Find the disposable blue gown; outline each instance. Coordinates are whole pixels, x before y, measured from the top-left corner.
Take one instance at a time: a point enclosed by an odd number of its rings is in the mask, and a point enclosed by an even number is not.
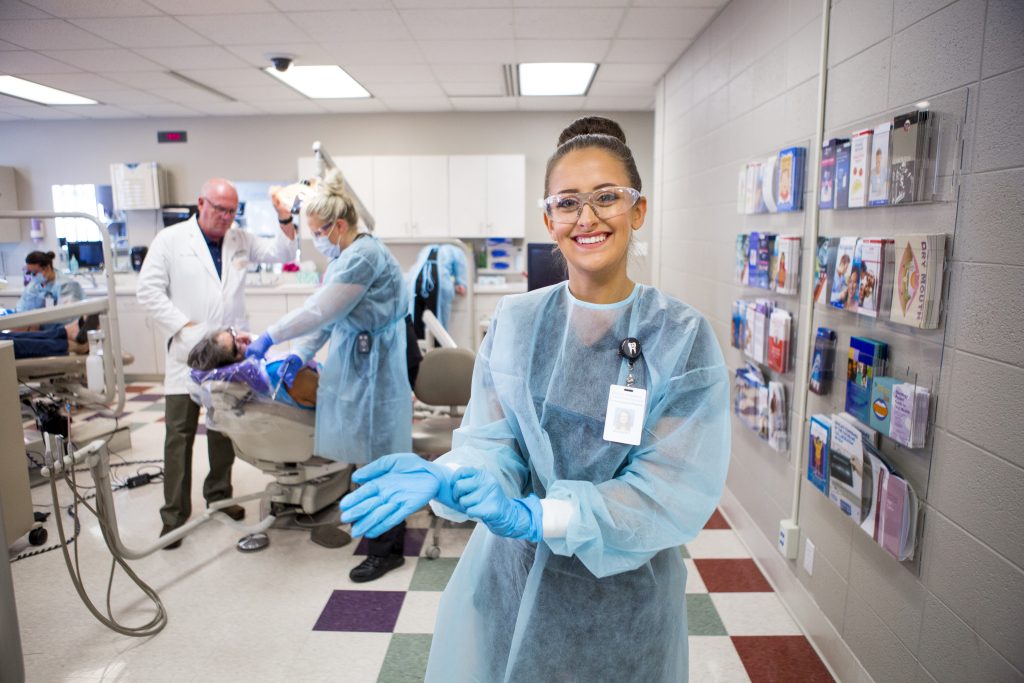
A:
[[[320,288],[307,300],[302,308],[288,314],[267,329],[275,343],[302,336],[293,346],[293,351],[307,363],[329,339],[330,345],[318,384],[315,433],[315,453],[326,458],[356,464],[364,464],[385,454],[411,451],[412,403],[407,369],[405,316],[408,308],[408,298],[399,264],[385,246],[367,234],[356,240],[328,265]],[[359,351],[357,337],[362,331],[370,334],[369,353]]]
[[[453,449],[438,462],[486,468],[512,497],[530,494],[568,502],[573,510],[564,538],[545,538],[540,544],[494,536],[484,525],[478,525],[442,597],[426,677],[427,681],[683,681],[687,679],[686,572],[678,546],[694,538],[712,513],[723,489],[730,449],[727,368],[710,325],[693,308],[641,284],[624,302],[599,306],[576,300],[563,283],[502,300],[476,360],[471,400],[461,427],[453,435]],[[617,350],[625,337],[640,339],[643,355],[634,368],[635,385],[648,391],[641,445],[633,446],[603,441],[603,428],[610,384],[625,384],[627,365]],[[460,516],[434,501],[435,510],[455,520]]]
[[[26,286],[14,309],[17,313],[45,308],[46,298],[52,299],[55,306],[80,301],[85,298],[83,289],[80,283],[63,275],[58,274],[55,280],[44,285],[41,285],[34,281]],[[69,318],[67,323],[75,319]]]
[[[447,329],[456,285],[466,286],[467,278],[467,263],[464,251],[453,244],[441,244],[439,245],[429,245],[421,250],[413,267],[408,273],[406,279],[410,294],[413,299],[416,295],[416,281],[421,271],[427,263],[429,255],[433,248],[437,248],[438,282],[425,277],[422,286],[428,290],[421,293],[426,297],[432,287],[438,287],[437,304],[437,316],[442,325]],[[411,300],[409,314],[414,313]]]

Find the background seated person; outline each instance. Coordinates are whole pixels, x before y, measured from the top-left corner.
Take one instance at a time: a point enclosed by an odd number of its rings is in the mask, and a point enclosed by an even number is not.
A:
[[[87,354],[89,350],[87,332],[98,327],[98,316],[90,315],[65,325],[49,325],[33,330],[0,330],[0,340],[9,340],[14,342],[15,359],[61,356],[72,354]]]
[[[284,403],[305,408],[315,408],[319,374],[314,363],[303,365],[296,370],[294,380],[290,387],[279,376],[285,361],[264,361],[254,358],[244,358],[250,339],[246,333],[237,333],[229,328],[221,328],[205,335],[189,352],[187,364],[192,370],[192,379],[198,383],[211,379],[243,382],[258,393]]]

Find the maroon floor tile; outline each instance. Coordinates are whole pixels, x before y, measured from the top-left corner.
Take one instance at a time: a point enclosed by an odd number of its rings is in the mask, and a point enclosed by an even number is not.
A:
[[[152,385],[127,385],[124,390],[129,393],[143,393],[154,386]]]
[[[419,557],[425,540],[428,529],[420,528],[406,528],[404,543],[403,555],[407,557]],[[353,554],[356,555],[367,555],[368,542],[366,538],[362,538]]]
[[[752,559],[695,559],[694,562],[709,593],[732,592],[772,592],[772,588],[763,576]]]
[[[378,591],[334,590],[316,623],[313,630],[320,631],[336,631],[392,633],[404,600],[405,591]]]
[[[796,681],[803,683],[830,683],[834,680],[810,644],[804,636],[732,636],[733,643],[752,683],[778,683]]]
[[[719,510],[717,508],[703,528],[706,529],[730,529],[731,527]]]

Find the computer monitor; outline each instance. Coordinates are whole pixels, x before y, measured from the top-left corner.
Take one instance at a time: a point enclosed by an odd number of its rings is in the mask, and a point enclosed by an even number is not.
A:
[[[527,243],[527,284],[530,291],[558,283],[567,279],[567,272],[564,260],[553,243]]]
[[[104,257],[101,241],[83,241],[79,242],[67,242],[69,260],[73,256],[76,260],[80,268],[87,269],[98,269],[103,267],[104,263]]]

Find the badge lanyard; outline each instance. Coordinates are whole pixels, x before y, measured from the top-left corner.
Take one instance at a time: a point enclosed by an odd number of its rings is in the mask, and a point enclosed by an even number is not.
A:
[[[634,369],[635,364],[642,354],[642,345],[637,338],[629,336],[620,343],[619,353],[627,362],[625,385],[615,384],[610,386],[603,437],[607,441],[639,446],[641,440],[646,404],[646,390],[634,386],[635,382]]]

